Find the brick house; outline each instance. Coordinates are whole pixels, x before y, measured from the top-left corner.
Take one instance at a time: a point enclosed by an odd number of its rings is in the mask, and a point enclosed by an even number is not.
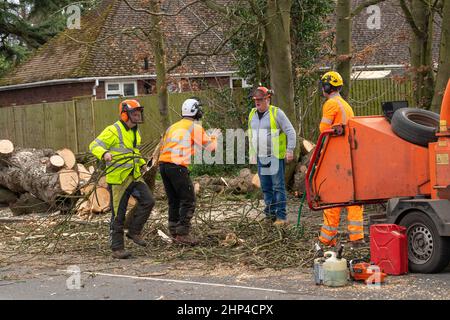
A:
[[[148,41],[135,35],[138,30],[149,30],[148,14],[135,12],[122,0],[104,0],[99,7],[89,12],[81,21],[81,29],[66,30],[51,40],[37,51],[25,62],[17,67],[9,74],[0,80],[0,106],[21,105],[34,103],[72,100],[73,97],[91,95],[99,99],[150,94],[155,92],[155,83],[156,75],[152,49]],[[364,10],[353,21],[354,76],[360,79],[386,77],[402,74],[409,61],[409,41],[411,34],[410,28],[403,15],[397,0],[389,0],[378,4],[381,24],[379,28],[370,28],[368,22],[371,14]],[[223,87],[246,86],[245,80],[235,77],[237,68],[233,65],[234,55],[187,57],[182,64],[170,73],[169,92],[195,91],[209,87]],[[167,51],[167,65],[175,64],[185,51],[186,46],[194,36],[207,28],[216,17],[201,3],[197,3],[175,16],[164,16],[162,25]],[[222,30],[227,26],[216,26],[192,41],[193,51],[207,51],[219,44],[224,38]],[[187,3],[186,0],[163,0],[162,11],[168,13],[176,12]],[[436,31],[433,58],[437,63],[440,34]],[[128,0],[131,4],[137,7],[145,0]],[[364,0],[353,0],[355,6]],[[436,30],[440,30],[438,17],[436,23]]]
[[[68,29],[56,36],[38,50],[26,61],[0,80],[0,106],[20,105],[45,102],[66,101],[78,96],[93,96],[100,99],[150,94],[155,92],[156,71],[151,46],[139,30],[150,31],[149,14],[133,11],[123,0],[104,0],[97,8],[89,11],[81,20],[81,29]],[[182,64],[169,74],[168,92],[196,91],[211,86],[229,86],[233,82],[236,69],[232,64],[232,56],[188,56]],[[213,15],[204,7],[199,11],[200,4],[195,4],[175,16],[165,16],[161,25],[167,50],[167,67],[175,64],[184,53],[188,42],[196,35],[207,28],[205,21],[213,21]],[[207,52],[222,42],[220,28],[213,28],[194,40],[192,46],[195,51]],[[183,2],[182,0],[168,0],[163,3],[162,11],[167,13],[176,12]],[[129,0],[132,6],[139,7],[142,1],[138,0]]]

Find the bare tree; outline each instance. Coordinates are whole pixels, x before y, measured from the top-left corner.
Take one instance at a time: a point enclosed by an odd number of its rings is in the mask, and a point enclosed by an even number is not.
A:
[[[450,1],[443,1],[442,15],[441,34],[439,66],[436,78],[434,92],[434,96],[432,101],[432,105],[431,109],[436,112],[440,111],[443,95],[448,81],[450,77]]]

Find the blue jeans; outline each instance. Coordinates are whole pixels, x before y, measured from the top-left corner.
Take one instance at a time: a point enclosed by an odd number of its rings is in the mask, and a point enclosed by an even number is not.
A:
[[[277,159],[276,157],[260,158],[258,156],[258,174],[260,179],[262,191],[264,195],[264,199],[266,206],[264,212],[268,218],[275,218],[283,220],[286,220],[286,199],[285,176],[285,163],[284,159]]]

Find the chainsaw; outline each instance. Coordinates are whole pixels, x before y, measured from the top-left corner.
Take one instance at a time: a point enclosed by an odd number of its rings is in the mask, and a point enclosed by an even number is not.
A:
[[[379,266],[372,264],[368,263],[361,259],[355,259],[350,261],[350,275],[353,280],[358,281],[363,281],[367,284],[379,284],[384,283],[387,274],[382,272]]]

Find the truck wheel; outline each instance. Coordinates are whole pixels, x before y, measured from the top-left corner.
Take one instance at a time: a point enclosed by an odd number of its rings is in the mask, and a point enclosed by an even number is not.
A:
[[[401,108],[395,112],[392,118],[391,124],[393,132],[403,139],[414,144],[427,147],[428,143],[437,141],[436,133],[439,127],[440,116],[436,113],[427,110],[411,108]]]
[[[409,213],[400,221],[400,225],[407,227],[409,271],[417,273],[437,273],[443,270],[450,263],[450,238],[439,236],[436,226],[430,218],[424,213],[420,211],[414,211]]]

